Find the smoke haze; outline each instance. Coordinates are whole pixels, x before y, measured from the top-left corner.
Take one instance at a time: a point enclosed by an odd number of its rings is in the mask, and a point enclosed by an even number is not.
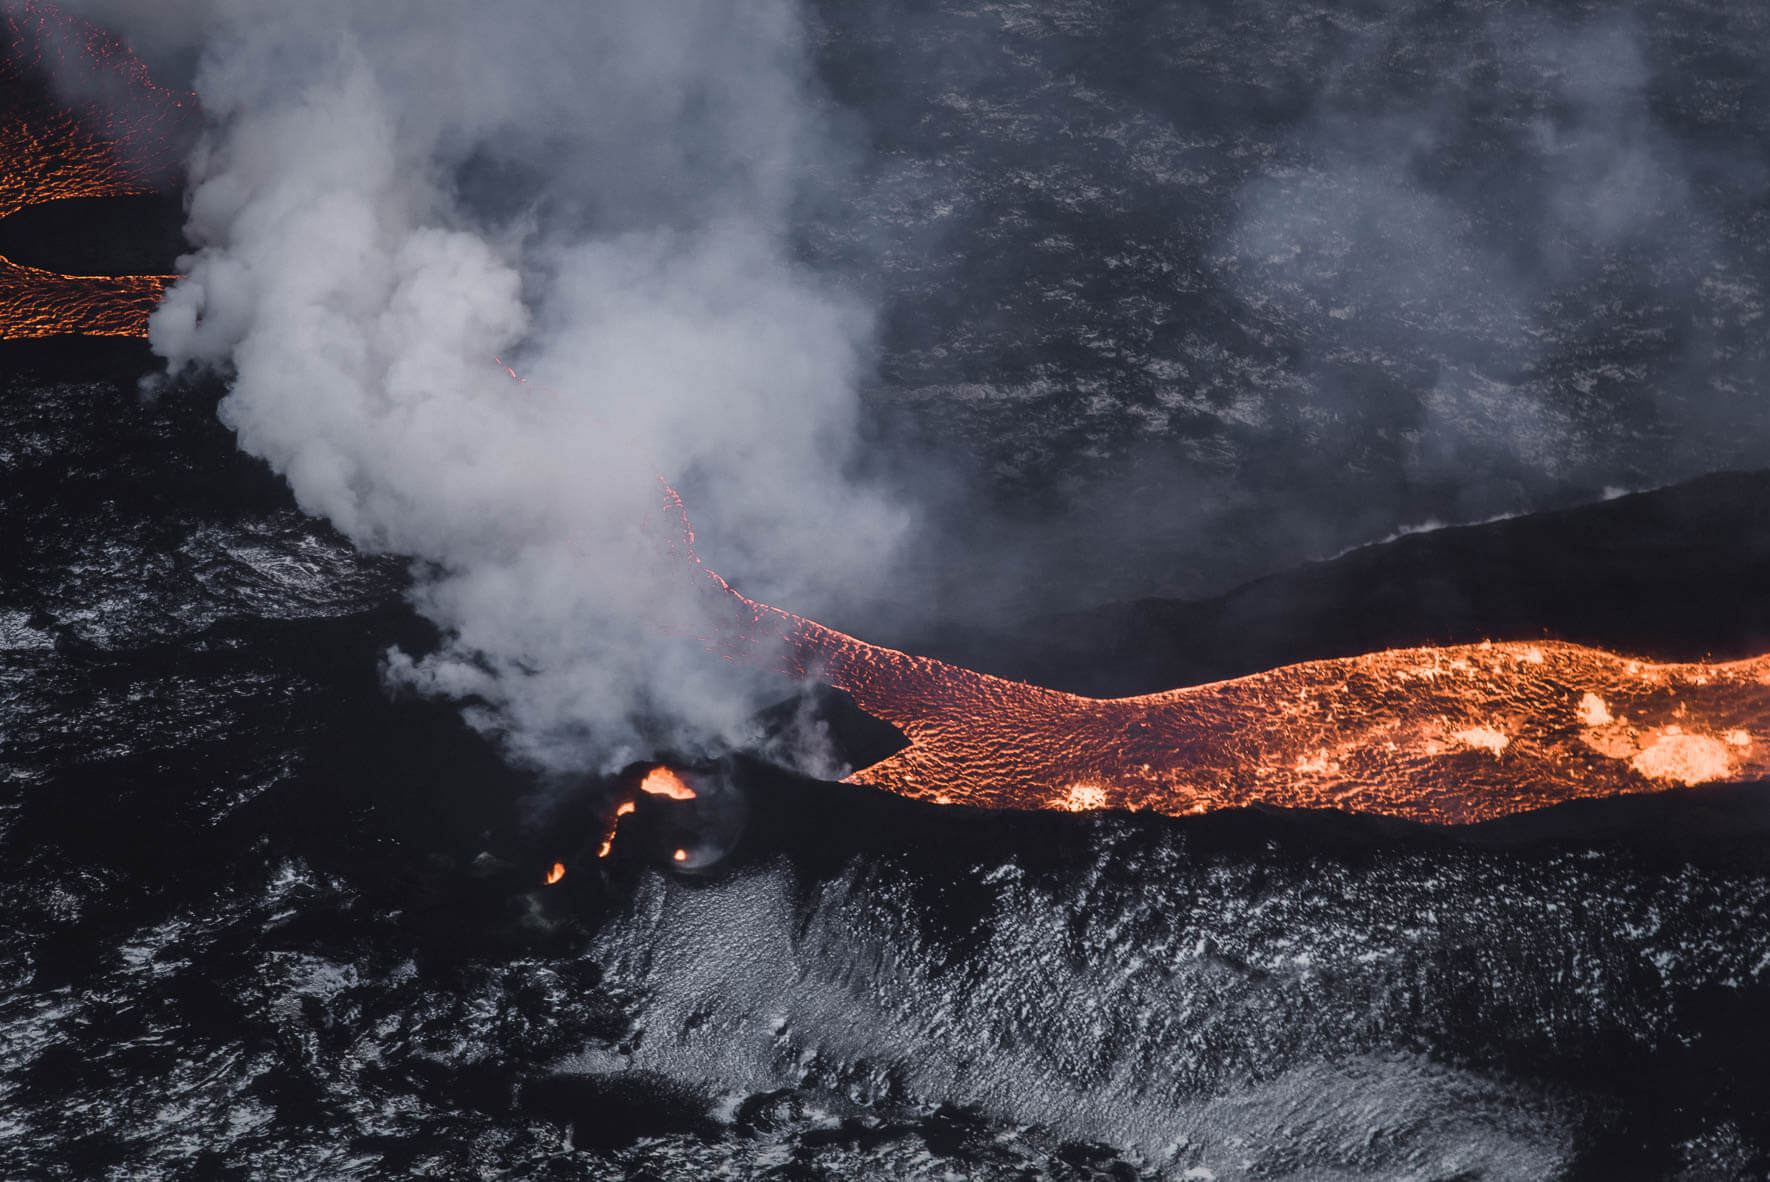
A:
[[[195,82],[211,129],[191,168],[187,233],[196,248],[151,324],[151,343],[173,372],[216,367],[230,378],[221,414],[246,449],[286,476],[304,510],[327,518],[361,547],[414,559],[414,602],[450,639],[439,654],[389,654],[391,680],[470,702],[470,717],[531,763],[564,768],[740,742],[764,688],[704,657],[692,637],[710,634],[659,513],[659,472],[682,484],[723,571],[757,592],[815,606],[888,561],[904,512],[843,477],[872,323],[866,308],[797,265],[785,245],[788,214],[817,167],[839,158],[807,86],[798,13],[787,3],[323,3],[298,7],[229,0],[185,13],[202,47]],[[495,356],[539,381],[514,383]]]

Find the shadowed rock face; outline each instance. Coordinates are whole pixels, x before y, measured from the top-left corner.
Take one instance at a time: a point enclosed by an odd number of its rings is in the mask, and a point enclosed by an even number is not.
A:
[[[182,197],[176,193],[73,198],[30,204],[0,219],[0,255],[16,265],[72,275],[169,275],[175,271],[177,257],[187,249],[179,229],[182,219]]]

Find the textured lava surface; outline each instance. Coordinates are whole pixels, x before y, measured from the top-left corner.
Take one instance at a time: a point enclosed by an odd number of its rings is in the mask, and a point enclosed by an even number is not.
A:
[[[192,97],[158,87],[126,47],[99,28],[65,14],[53,5],[19,2],[0,10],[0,219],[27,207],[66,200],[145,195],[174,184],[181,152],[190,137]],[[70,333],[110,336],[144,336],[148,316],[164,291],[165,278],[147,275],[108,277],[62,274],[0,258],[0,339],[37,338]]]

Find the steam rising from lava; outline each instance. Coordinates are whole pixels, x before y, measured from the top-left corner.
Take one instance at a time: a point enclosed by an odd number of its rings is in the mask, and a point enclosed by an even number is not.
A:
[[[173,372],[214,367],[231,379],[221,413],[246,448],[285,475],[304,509],[328,518],[361,547],[415,558],[415,604],[447,634],[444,650],[421,659],[389,654],[393,681],[472,702],[469,717],[540,766],[621,765],[660,747],[692,752],[743,740],[762,691],[757,673],[708,663],[695,644],[661,638],[653,620],[684,636],[702,632],[698,604],[643,525],[656,500],[647,459],[682,475],[730,550],[719,561],[748,585],[815,609],[888,563],[904,512],[843,475],[871,321],[866,310],[794,262],[786,241],[787,212],[840,154],[805,79],[799,14],[787,0],[739,4],[640,0],[584,5],[558,0],[284,4],[228,0],[182,9],[202,56],[195,83],[209,130],[191,166],[188,234],[198,247],[152,320],[149,339]],[[571,394],[511,386],[494,355]],[[169,18],[159,5],[151,13],[110,13],[125,23]]]

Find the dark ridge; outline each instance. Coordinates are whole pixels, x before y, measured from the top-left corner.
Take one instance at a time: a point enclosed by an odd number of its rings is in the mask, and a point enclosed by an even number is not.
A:
[[[574,1144],[603,1150],[630,1145],[643,1137],[652,1137],[674,1132],[698,1132],[709,1139],[719,1136],[719,1125],[710,1117],[708,1099],[652,1073],[623,1071],[598,1075],[556,1074],[527,1081],[521,1089],[519,1102],[522,1112],[571,1126]]]
[[[30,205],[0,220],[0,256],[20,265],[72,275],[175,274],[177,258],[188,249],[182,235],[183,207],[180,193],[146,195],[72,198]]]
[[[1770,650],[1770,471],[1708,475],[1681,485],[1575,508],[1403,537],[1246,584],[1218,598],[1196,601],[1147,599],[1047,617],[996,631],[951,631],[923,640],[920,651],[991,673],[1093,696],[1126,696],[1229,678],[1292,663],[1412,645],[1539,639],[1568,640],[1661,660],[1736,659]]]

